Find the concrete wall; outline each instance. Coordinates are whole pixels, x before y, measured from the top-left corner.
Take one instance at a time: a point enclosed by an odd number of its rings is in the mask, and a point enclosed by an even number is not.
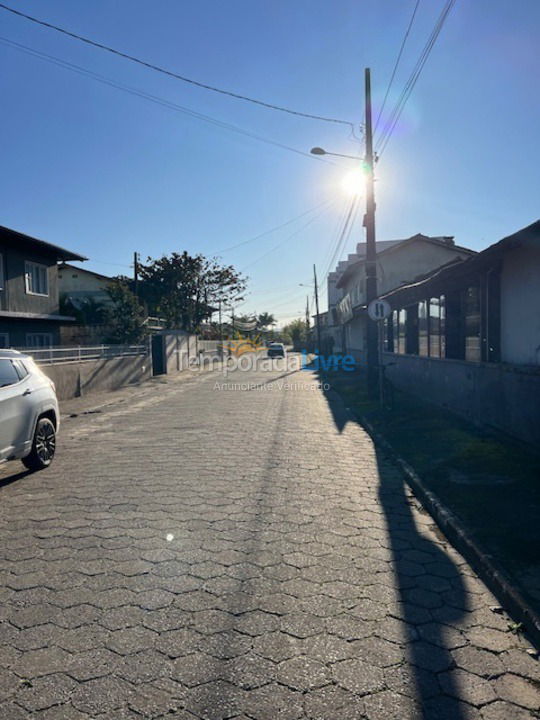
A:
[[[99,391],[112,391],[129,384],[137,383],[150,378],[152,374],[151,361],[149,355],[136,355],[85,361],[80,363],[76,362],[62,363],[40,366],[44,373],[54,381],[59,400],[65,400]]]
[[[528,242],[504,255],[501,277],[501,357],[504,362],[533,365],[540,365],[540,246]]]
[[[366,339],[366,316],[355,316],[345,326],[345,342],[346,346],[344,350],[353,356],[357,362],[361,362],[365,359]]]
[[[540,369],[492,363],[473,363],[456,360],[442,360],[388,353],[384,353],[384,362],[387,366],[386,375],[397,388],[420,396],[424,399],[449,409],[477,425],[494,428],[523,441],[540,445]]]
[[[166,370],[167,374],[184,371],[189,368],[190,361],[194,361],[198,359],[198,351],[197,336],[189,334],[183,331],[166,331],[161,333],[164,343],[166,362]]]

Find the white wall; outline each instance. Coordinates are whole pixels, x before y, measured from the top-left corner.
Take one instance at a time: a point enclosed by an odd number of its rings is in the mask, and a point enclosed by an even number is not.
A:
[[[458,257],[465,259],[471,256],[451,245],[445,245],[419,240],[396,248],[379,257],[378,267],[379,293],[387,292],[434,270]]]
[[[62,268],[58,267],[58,285],[60,295],[68,295],[73,298],[81,298],[92,297],[96,300],[102,302],[112,302],[107,292],[107,288],[111,280],[103,278],[97,277],[93,274],[77,268]]]
[[[344,349],[347,353],[353,355],[357,361],[362,361],[366,348],[366,321],[365,317],[353,317],[346,325],[346,346]]]
[[[336,286],[339,276],[337,272],[333,272],[329,274],[327,283],[328,301],[328,309],[330,310],[336,306],[343,296],[343,292],[342,289],[338,289]]]
[[[419,239],[414,242],[405,244],[383,254],[378,255],[377,266],[378,294],[382,294],[398,287],[436,269],[458,257],[465,259],[470,255],[450,245],[441,245]],[[351,293],[354,307],[365,303],[365,264],[363,263],[358,266],[357,272],[349,279],[344,290]]]
[[[504,254],[501,282],[501,358],[503,362],[530,365],[540,365],[540,246],[532,241]]]

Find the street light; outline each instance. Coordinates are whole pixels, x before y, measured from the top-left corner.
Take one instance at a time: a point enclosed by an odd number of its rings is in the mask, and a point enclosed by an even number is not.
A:
[[[320,147],[313,147],[310,151],[311,154],[318,155],[330,155],[355,160],[362,160],[362,158],[345,154],[329,152],[324,149]]]

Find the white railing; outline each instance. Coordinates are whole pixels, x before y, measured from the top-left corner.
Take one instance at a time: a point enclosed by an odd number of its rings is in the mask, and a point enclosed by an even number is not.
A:
[[[217,352],[222,344],[220,341],[214,340],[199,340],[198,345],[199,351],[207,353],[213,353]]]
[[[71,346],[67,347],[57,346],[53,346],[46,348],[16,348],[21,352],[30,356],[39,364],[55,364],[75,362],[81,362],[100,359],[129,356],[146,355],[150,351],[147,345],[102,345],[93,346]]]

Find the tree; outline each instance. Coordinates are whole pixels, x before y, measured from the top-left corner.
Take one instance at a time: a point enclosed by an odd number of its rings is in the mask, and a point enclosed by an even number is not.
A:
[[[258,325],[259,329],[264,330],[274,325],[276,321],[275,317],[267,312],[265,312],[258,315]]]
[[[64,295],[60,299],[60,308],[61,314],[74,316],[78,324],[85,325],[99,325],[104,322],[106,315],[106,307],[103,303],[90,296],[79,300],[75,304],[69,296]]]
[[[113,303],[112,307],[107,308],[106,315],[106,321],[110,328],[110,335],[107,339],[110,343],[129,344],[135,344],[141,342],[147,334],[145,323],[145,313],[134,294],[123,279],[117,278],[108,286],[107,291]]]
[[[300,319],[296,319],[284,326],[281,331],[281,336],[285,342],[293,345],[294,350],[300,350],[305,348],[308,338],[308,329],[305,320]]]
[[[176,253],[157,259],[148,258],[147,265],[140,265],[140,279],[139,287],[141,296],[149,306],[150,312],[164,318],[169,327],[183,329],[190,332],[197,331],[202,321],[210,316],[219,303],[228,304],[240,301],[246,286],[246,280],[231,266],[222,266],[214,259],[209,259],[201,255],[191,256],[185,250],[182,254]]]

